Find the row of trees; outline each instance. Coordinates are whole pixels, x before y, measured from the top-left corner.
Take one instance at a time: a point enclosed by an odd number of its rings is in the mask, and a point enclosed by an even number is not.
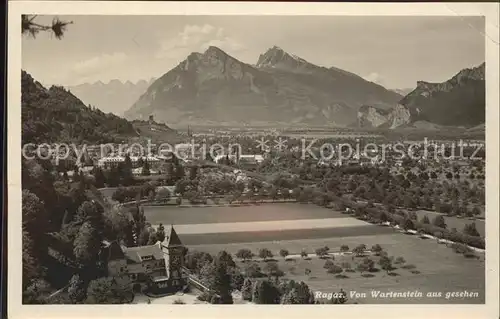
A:
[[[409,171],[404,174],[393,174],[388,168],[355,166],[327,167],[318,166],[315,162],[297,158],[292,155],[287,155],[277,161],[271,161],[267,163],[275,173],[288,172],[292,175],[284,180],[290,182],[289,188],[296,188],[304,185],[299,181],[310,181],[316,183],[321,190],[331,192],[337,196],[351,193],[360,198],[367,200],[373,200],[380,203],[391,204],[412,208],[423,207],[431,209],[442,202],[451,204],[455,201],[465,203],[484,204],[484,186],[464,180],[457,183],[451,183],[429,178],[438,177],[435,172],[431,172],[430,177],[426,171],[418,174]],[[263,170],[262,173],[269,173],[269,170]]]
[[[358,218],[377,224],[388,222],[394,225],[398,225],[405,230],[415,230],[423,234],[428,234],[440,238],[464,244],[483,249],[485,248],[485,242],[484,238],[480,237],[478,232],[474,223],[465,226],[463,232],[461,232],[454,228],[448,231],[444,217],[440,215],[436,216],[430,224],[429,219],[424,216],[419,222],[415,213],[407,213],[403,211],[395,211],[390,209],[378,207],[366,207],[366,205],[358,205],[351,203],[346,206],[356,207],[350,211]]]

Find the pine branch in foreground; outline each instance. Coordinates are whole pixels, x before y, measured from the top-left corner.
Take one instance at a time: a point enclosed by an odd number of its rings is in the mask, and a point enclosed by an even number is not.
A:
[[[63,37],[68,25],[74,23],[71,21],[63,21],[56,17],[52,21],[51,25],[40,24],[36,22],[37,15],[22,15],[22,34],[31,36],[31,37],[35,38],[37,34],[42,31],[51,32],[57,39],[61,39]]]

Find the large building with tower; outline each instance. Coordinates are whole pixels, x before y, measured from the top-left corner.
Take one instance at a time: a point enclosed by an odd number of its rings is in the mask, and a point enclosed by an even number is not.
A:
[[[187,277],[182,271],[184,264],[184,252],[185,248],[182,243],[173,226],[170,229],[166,234],[165,240],[152,245],[133,247],[125,247],[116,242],[106,243],[106,247],[103,249],[104,259],[107,263],[108,275],[120,277],[127,276],[135,284],[139,284],[154,293],[172,293],[183,290],[187,285]]]

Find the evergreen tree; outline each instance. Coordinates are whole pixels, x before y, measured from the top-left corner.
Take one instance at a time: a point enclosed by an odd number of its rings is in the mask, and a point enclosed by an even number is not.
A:
[[[165,239],[165,229],[162,223],[160,223],[158,227],[156,232],[156,236],[157,240],[163,242]]]
[[[464,226],[464,228],[463,232],[468,235],[471,236],[480,236],[480,234],[477,230],[476,228],[476,224],[475,223],[471,223]]]
[[[23,270],[22,277],[22,281],[23,291],[30,284],[32,280],[40,276],[39,260],[35,257],[34,248],[33,242],[29,235],[27,231],[23,230],[22,245],[22,264]]]
[[[447,225],[446,225],[444,217],[440,215],[439,215],[435,217],[433,221],[433,225],[442,228],[446,228]]]
[[[148,243],[146,244],[151,245],[156,244],[156,243],[158,240],[157,234],[155,230],[151,228],[149,231],[149,234]]]
[[[150,174],[150,166],[148,161],[146,161],[148,160],[144,161],[144,163],[142,167],[142,175],[145,176],[149,176]]]
[[[198,170],[198,167],[196,166],[191,166],[189,170],[189,178],[192,180],[196,179]]]
[[[100,251],[101,243],[101,238],[98,231],[96,230],[90,222],[85,222],[80,229],[76,238],[73,244],[74,248],[73,252],[77,260],[84,265],[90,265],[94,262],[97,261],[97,257]]]
[[[427,215],[426,215],[422,218],[421,223],[424,224],[430,224],[430,221]]]
[[[76,274],[71,278],[70,283],[68,289],[68,293],[70,300],[74,303],[80,303],[85,300],[86,296],[86,289],[84,281],[82,280],[78,274]]]
[[[101,168],[97,167],[94,171],[95,185],[96,188],[101,188],[105,187],[106,179],[103,172]]]
[[[223,250],[218,253],[215,259],[216,263],[222,264],[222,265],[228,269],[231,268],[235,267],[236,265],[231,255],[232,254],[230,254]]]
[[[252,301],[252,295],[253,283],[251,279],[249,278],[245,278],[242,289],[241,291],[243,300]]]
[[[133,221],[129,221],[127,226],[125,229],[125,235],[124,242],[126,247],[133,247],[137,246],[137,240],[136,242],[137,235],[135,232],[134,227],[134,223]]]
[[[124,277],[117,278],[113,277],[103,277],[98,279],[97,279],[90,282],[87,290],[87,298],[84,303],[91,304],[123,304],[131,302],[133,298],[132,286],[129,280]]]
[[[137,244],[140,246],[143,246],[148,244],[150,238],[150,234],[148,229],[146,228],[142,228],[144,229],[140,230],[139,235],[137,240]]]
[[[270,282],[266,280],[262,281],[257,281],[253,288],[253,292],[252,301],[257,304],[278,304],[280,300],[280,293],[278,289]]]
[[[47,230],[48,225],[47,222],[47,214],[43,203],[38,196],[28,190],[24,189],[22,193],[22,225],[23,229],[27,231],[30,235],[34,241],[38,241],[44,234]]]
[[[223,262],[217,262],[215,261],[210,264],[206,264],[200,271],[200,276],[202,279],[208,286],[211,289],[220,297],[220,303],[225,304],[233,304],[232,294],[231,296],[232,289],[232,285],[231,280],[230,271]]]

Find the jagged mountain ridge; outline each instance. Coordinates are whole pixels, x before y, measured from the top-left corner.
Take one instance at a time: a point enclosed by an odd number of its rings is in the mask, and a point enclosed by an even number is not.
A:
[[[441,83],[432,83],[421,81],[417,82],[417,87],[399,102],[408,108],[412,115],[413,120],[423,120],[442,125],[458,125],[471,126],[478,125],[485,122],[485,63],[476,67],[463,69],[449,80]]]
[[[464,69],[447,81],[440,83],[433,83],[422,81],[417,81],[417,87],[403,98],[398,105],[388,112],[373,106],[363,106],[358,111],[358,125],[364,127],[387,127],[394,128],[417,123],[428,123],[445,126],[475,126],[485,122],[485,62],[477,67]]]
[[[48,90],[44,87],[23,69],[21,81],[21,89],[22,131],[22,138],[23,144],[30,143],[79,142],[102,143],[121,141],[138,135],[132,123],[111,113],[107,114],[98,109],[89,108],[78,98],[61,86],[51,86]]]
[[[403,97],[410,93],[410,92],[414,90],[413,88],[405,88],[401,89],[391,89],[391,91],[392,91],[399,94]]]
[[[357,114],[358,126],[363,127],[367,127],[388,128],[392,129],[400,127],[405,125],[411,122],[411,115],[409,110],[404,106],[399,104],[392,108],[393,109],[386,110],[371,106],[364,105],[359,109]]]
[[[367,81],[356,75],[339,69],[319,67],[301,58],[289,54],[275,46],[260,56],[255,66],[244,63],[229,55],[220,49],[212,46],[203,53],[192,53],[177,66],[155,81],[130,109],[124,114],[128,119],[145,118],[152,115],[169,123],[182,124],[215,123],[219,124],[228,123],[238,124],[245,123],[296,123],[344,126],[356,121],[356,114],[358,107],[364,104],[372,104],[384,108],[392,107],[402,97],[378,85]]]
[[[116,79],[112,80],[107,83],[100,81],[92,83],[84,83],[72,86],[66,86],[66,88],[79,98],[86,104],[90,104],[105,112],[111,112],[118,115],[123,114],[147,89],[155,80],[154,77],[148,81],[144,80],[140,80],[135,83],[128,81],[123,82]]]

